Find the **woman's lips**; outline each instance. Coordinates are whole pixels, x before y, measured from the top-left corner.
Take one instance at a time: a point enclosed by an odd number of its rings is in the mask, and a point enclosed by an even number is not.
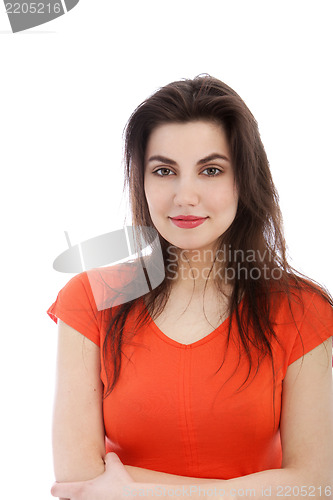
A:
[[[183,219],[179,218],[170,218],[170,219],[175,226],[182,228],[193,228],[198,226],[204,223],[207,218],[194,218],[192,215],[191,217],[187,217]]]

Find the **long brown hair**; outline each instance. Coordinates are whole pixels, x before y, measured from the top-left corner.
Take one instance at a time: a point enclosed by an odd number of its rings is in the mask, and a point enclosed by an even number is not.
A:
[[[291,295],[299,296],[298,291],[305,288],[319,294],[333,306],[330,294],[317,284],[296,271],[288,264],[277,192],[273,182],[267,157],[260,136],[256,120],[246,105],[236,92],[224,83],[208,75],[203,75],[193,78],[174,82],[161,88],[136,108],[129,120],[125,130],[125,186],[129,189],[133,228],[153,227],[144,191],[144,159],[148,138],[157,125],[169,123],[185,123],[198,120],[210,121],[222,125],[227,135],[239,198],[238,207],[235,219],[226,232],[220,236],[217,248],[224,250],[224,270],[228,269],[232,291],[229,301],[229,321],[228,343],[231,335],[231,318],[235,315],[239,342],[243,347],[249,362],[249,375],[251,371],[253,350],[258,349],[261,356],[270,355],[273,372],[273,388],[275,384],[275,370],[271,345],[273,339],[278,340],[274,328],[274,313],[278,307],[278,297],[287,296],[291,309]],[[113,313],[103,347],[105,365],[110,366],[105,397],[112,391],[119,377],[121,362],[121,351],[124,327],[128,315],[136,301],[132,300],[116,307]],[[148,309],[153,320],[163,311],[171,291],[172,283],[168,264],[170,256],[168,252],[169,243],[159,234],[165,267],[165,278],[161,284],[144,296],[147,309],[143,308],[138,320],[141,326],[149,319]],[[217,273],[214,279],[219,290],[224,294],[223,281]],[[260,258],[244,259],[250,253]],[[239,305],[242,299],[243,305],[240,313]]]

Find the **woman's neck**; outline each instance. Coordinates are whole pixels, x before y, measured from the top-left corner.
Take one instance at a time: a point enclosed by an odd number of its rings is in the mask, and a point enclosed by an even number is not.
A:
[[[214,252],[205,250],[204,251],[194,250],[190,251],[186,250],[182,250],[178,252],[176,259],[173,259],[171,263],[168,264],[170,272],[168,274],[173,282],[173,288],[189,293],[200,294],[204,291],[216,289],[216,278],[223,279],[221,263],[216,261],[214,258]]]

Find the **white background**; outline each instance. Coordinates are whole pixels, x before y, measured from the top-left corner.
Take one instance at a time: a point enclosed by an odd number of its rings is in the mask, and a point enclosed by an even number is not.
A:
[[[257,119],[280,196],[291,263],[300,270],[333,290],[333,274],[330,260],[332,248],[332,75],[332,2],[238,0],[200,1],[81,0],[73,10],[58,19],[25,32],[12,34],[3,4],[0,8],[0,106],[1,210],[1,325],[2,337],[1,360],[1,452],[4,462],[0,470],[8,486],[5,500],[22,498],[47,499],[53,479],[51,444],[51,425],[56,349],[56,326],[45,313],[71,275],[58,273],[51,268],[54,258],[66,248],[65,229],[73,243],[123,226],[127,206],[122,194],[122,132],[129,115],[140,102],[159,87],[172,81],[206,72],[226,82],[241,95]]]

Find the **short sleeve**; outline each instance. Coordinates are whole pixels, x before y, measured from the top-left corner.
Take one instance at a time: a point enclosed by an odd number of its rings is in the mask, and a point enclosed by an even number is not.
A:
[[[85,336],[100,347],[100,318],[101,314],[97,309],[87,274],[84,272],[73,277],[60,291],[55,302],[47,309],[47,313],[57,324],[58,318]]]
[[[304,314],[299,326],[299,336],[297,333],[289,358],[288,365],[289,365],[313,349],[333,335],[333,307],[324,299],[316,293],[315,293],[310,296],[305,304]]]

